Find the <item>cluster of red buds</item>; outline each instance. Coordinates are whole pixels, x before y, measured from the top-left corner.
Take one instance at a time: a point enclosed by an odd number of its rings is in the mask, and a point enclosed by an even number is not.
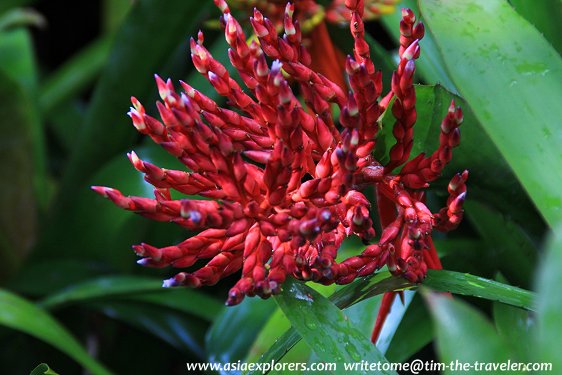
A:
[[[191,41],[191,56],[196,69],[207,78],[217,92],[227,99],[232,109],[223,108],[201,92],[181,81],[184,92],[177,94],[170,80],[156,79],[162,102],[156,103],[162,122],[150,116],[135,98],[129,115],[139,132],[149,136],[185,165],[189,171],[164,169],[142,160],[133,152],[128,155],[132,163],[155,188],[155,198],[129,197],[112,188],[92,187],[119,206],[155,220],[174,222],[190,230],[203,230],[196,235],[176,245],[158,248],[144,243],[133,247],[144,266],[188,268],[204,258],[209,260],[206,265],[192,272],[182,272],[164,282],[164,286],[190,286],[213,285],[223,278],[241,270],[241,277],[228,294],[227,305],[239,304],[245,296],[267,297],[279,293],[286,276],[327,284],[346,284],[361,276],[369,275],[386,265],[391,272],[416,283],[422,281],[428,268],[441,268],[431,237],[433,229],[447,231],[456,227],[462,218],[468,173],[457,174],[450,182],[447,206],[434,215],[426,206],[423,190],[441,174],[459,140],[462,112],[453,102],[441,126],[439,149],[429,156],[422,154],[408,161],[413,140],[413,127],[416,121],[416,96],[413,84],[415,61],[421,52],[418,43],[425,31],[409,9],[402,12],[400,62],[393,76],[391,90],[381,101],[382,85],[381,74],[372,62],[364,35],[363,0],[346,0],[345,4],[350,11],[350,26],[354,41],[354,55],[347,57],[345,67],[349,80],[349,92],[311,68],[311,56],[303,45],[301,28],[293,16],[294,5],[286,4],[283,22],[284,35],[278,35],[274,24],[256,9],[250,20],[257,39],[249,42],[224,0],[214,0],[223,14],[221,20],[229,48],[229,58],[248,90],[244,91],[223,65],[212,57],[204,45],[203,33]],[[381,116],[393,98],[392,112],[396,120],[393,130],[396,143],[390,151],[390,163],[382,165],[372,157]],[[340,262],[335,261],[342,241],[350,235],[358,235],[367,246],[362,253]],[[370,216],[371,204],[361,191],[369,187],[375,187],[382,231],[377,241]],[[171,189],[187,195],[198,195],[207,199],[171,199]],[[333,116],[332,106],[339,107],[339,120]]]

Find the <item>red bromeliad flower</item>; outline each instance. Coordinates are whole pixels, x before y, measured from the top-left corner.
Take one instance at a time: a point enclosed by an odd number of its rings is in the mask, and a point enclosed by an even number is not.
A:
[[[188,171],[163,169],[138,158],[134,151],[129,156],[131,162],[155,188],[155,198],[127,197],[114,189],[99,186],[92,188],[121,207],[156,220],[174,222],[188,229],[203,231],[177,245],[159,248],[146,244],[134,246],[135,252],[143,258],[138,262],[145,266],[188,268],[200,259],[210,259],[205,266],[191,273],[183,272],[164,282],[164,286],[190,286],[213,285],[226,276],[242,270],[242,277],[229,292],[227,305],[237,304],[247,295],[265,298],[278,293],[287,276],[328,284],[346,284],[361,276],[369,275],[386,264],[392,273],[417,283],[422,281],[428,268],[442,268],[430,236],[433,230],[452,230],[461,220],[468,173],[457,174],[450,182],[448,206],[435,215],[424,205],[424,189],[439,176],[459,141],[462,112],[452,104],[441,126],[440,146],[431,156],[419,155],[409,161],[416,118],[413,76],[419,52],[418,41],[425,32],[410,10],[404,10],[401,25],[400,64],[393,76],[391,92],[379,102],[382,90],[381,74],[371,60],[363,29],[363,0],[347,0],[346,5],[351,12],[350,25],[355,42],[353,57],[348,57],[345,64],[351,90],[346,95],[339,85],[311,69],[311,56],[303,46],[299,22],[293,20],[294,6],[287,3],[283,20],[284,36],[278,36],[274,24],[256,10],[250,22],[259,41],[248,43],[242,29],[223,0],[214,0],[220,9],[231,61],[250,93],[245,92],[203,45],[203,33],[191,41],[192,60],[196,68],[237,111],[220,107],[211,99],[182,81],[184,93],[177,95],[170,81],[156,80],[163,103],[156,103],[162,122],[148,115],[136,98],[129,113],[136,129],[150,137],[186,165]],[[375,234],[369,214],[370,204],[361,191],[371,185],[376,189],[378,209],[383,230],[377,242],[367,246],[361,254],[337,263],[337,250],[346,236],[357,235],[368,245]],[[393,97],[392,112],[396,119],[393,132],[397,142],[390,152],[390,162],[383,166],[372,155],[381,116]],[[378,334],[395,294],[388,294],[373,337]],[[214,200],[172,199],[170,189],[189,195],[198,195]],[[340,108],[339,126],[330,109],[334,105]],[[296,90],[303,96],[305,107],[297,99]],[[275,60],[269,67],[265,57]],[[392,172],[403,165],[399,173]]]

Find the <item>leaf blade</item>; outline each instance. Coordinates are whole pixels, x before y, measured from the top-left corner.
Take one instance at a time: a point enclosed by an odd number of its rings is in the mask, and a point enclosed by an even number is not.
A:
[[[365,334],[354,327],[340,309],[318,293],[305,285],[289,279],[284,285],[284,292],[274,298],[293,326],[322,361],[329,362],[337,362],[341,367],[343,363],[360,362],[362,358],[387,363],[384,357],[369,340]],[[396,372],[383,372],[383,374],[392,374]],[[361,373],[357,371],[353,373]]]

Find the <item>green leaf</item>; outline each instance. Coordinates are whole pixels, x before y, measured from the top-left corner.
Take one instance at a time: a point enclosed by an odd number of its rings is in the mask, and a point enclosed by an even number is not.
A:
[[[9,120],[0,122],[0,131],[2,135],[0,139],[0,175],[9,177],[7,182],[0,184],[0,205],[2,209],[0,213],[0,255],[2,259],[0,266],[0,279],[5,279],[12,275],[18,268],[22,259],[27,255],[34,240],[36,232],[36,218],[37,210],[33,187],[34,175],[34,166],[32,150],[32,118],[29,99],[18,85],[0,71],[0,118]]]
[[[91,372],[98,375],[107,375],[112,374],[87,353],[76,339],[57,321],[50,315],[30,302],[16,295],[4,290],[0,290],[0,325],[8,327],[26,333],[39,339],[49,344],[63,352],[75,360]]]
[[[63,104],[68,105],[68,101],[73,97],[79,94],[91,84],[105,65],[112,40],[112,36],[104,36],[83,49],[70,59],[42,82],[39,93],[39,103],[42,113],[48,116],[52,111]],[[74,124],[78,128],[80,124]]]
[[[168,307],[179,311],[186,312],[207,320],[212,320],[222,309],[222,304],[215,299],[207,296],[197,291],[190,290],[185,288],[171,289],[162,288],[162,281],[149,278],[134,276],[109,276],[83,282],[49,296],[40,303],[42,307],[49,309],[59,309],[72,304],[83,303],[95,300],[113,300],[139,302]]]
[[[429,270],[423,285],[427,286],[437,291],[446,292],[457,294],[477,297],[496,301],[530,310],[534,310],[534,293],[523,289],[473,275],[441,270]]]
[[[562,368],[562,356],[560,356],[560,338],[562,334],[562,325],[560,319],[560,311],[562,311],[562,294],[559,289],[562,284],[562,227],[558,227],[546,247],[546,253],[541,265],[537,271],[536,289],[537,291],[537,324],[536,339],[534,343],[536,361],[551,363],[556,372]]]
[[[420,3],[423,15],[436,41],[451,77],[498,148],[508,162],[545,219],[551,226],[562,220],[562,196],[560,187],[562,183],[561,152],[562,134],[557,126],[562,115],[562,110],[559,105],[559,95],[562,84],[562,59],[536,29],[522,18],[503,0],[460,0],[456,1],[426,0]]]
[[[499,362],[506,362],[510,358],[508,345],[497,333],[492,325],[483,314],[461,301],[437,294],[428,292],[424,295],[431,313],[436,331],[437,350],[440,361],[454,366],[457,362],[473,364],[477,361],[488,365],[499,364]],[[464,369],[447,368],[444,374],[453,374]],[[499,374],[501,369],[483,369],[488,373]],[[472,368],[467,372],[474,373],[479,372]]]
[[[244,359],[247,355],[250,348],[256,337],[266,323],[269,317],[274,311],[276,306],[274,302],[270,300],[262,300],[258,298],[247,298],[240,304],[233,307],[227,308],[217,317],[206,338],[206,345],[208,361],[226,363]]]
[[[387,363],[386,359],[370,342],[365,333],[355,328],[343,312],[328,300],[312,289],[289,278],[284,285],[284,292],[274,298],[293,326],[300,334],[308,345],[316,354],[321,361],[338,363],[342,369],[343,363],[350,363],[359,362],[363,359]],[[358,371],[351,371],[348,373],[361,373]],[[396,372],[381,372],[390,374]]]
[[[47,364],[43,363],[39,365],[31,371],[30,375],[60,375],[57,373],[48,366]]]
[[[534,314],[528,311],[497,302],[493,302],[493,316],[496,329],[501,337],[507,342],[517,359],[521,362],[532,362],[533,340],[532,334],[535,328],[535,323]],[[504,277],[500,275],[497,280],[505,283],[506,281]]]

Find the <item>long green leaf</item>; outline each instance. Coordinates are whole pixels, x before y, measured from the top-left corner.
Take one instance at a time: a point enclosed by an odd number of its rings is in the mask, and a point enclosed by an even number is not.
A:
[[[454,300],[442,295],[426,293],[426,298],[436,331],[437,347],[440,361],[451,365],[445,369],[445,374],[454,374],[461,370],[470,373],[478,373],[475,368],[456,368],[456,363],[474,365],[477,361],[486,365],[498,365],[502,362],[506,362],[510,358],[509,349],[505,341],[499,336],[490,322],[479,312],[465,303],[458,300]],[[488,373],[499,374],[501,369],[481,368]]]
[[[438,270],[429,270],[426,278],[422,284],[438,291],[470,296],[497,301],[514,306],[521,307],[530,310],[534,310],[534,293],[523,289],[476,276],[472,275],[449,271]]]
[[[40,303],[42,307],[53,310],[61,308],[72,304],[83,303],[96,300],[111,300],[128,301],[136,303],[141,302],[162,306],[189,313],[207,320],[212,320],[222,308],[222,304],[213,298],[206,296],[199,292],[183,288],[177,289],[163,289],[161,280],[135,276],[107,276],[83,282],[49,296]]]
[[[360,331],[352,325],[350,321],[340,309],[318,293],[305,285],[289,279],[284,285],[284,292],[275,298],[277,302],[293,326],[300,334],[311,349],[315,352],[319,359],[325,362],[336,362],[341,371],[344,363],[360,362],[363,358],[381,363],[387,363],[386,359],[370,342],[365,333]],[[351,371],[350,373],[362,373],[359,371]],[[384,372],[389,374],[396,373],[390,371]]]
[[[560,356],[560,338],[562,335],[562,325],[560,319],[560,313],[562,310],[562,294],[559,289],[562,284],[562,227],[558,227],[550,241],[547,247],[547,252],[537,272],[536,290],[538,294],[537,301],[537,335],[534,344],[535,349],[534,353],[537,359],[542,362],[552,363],[553,368],[556,372],[562,369],[562,356]]]
[[[545,219],[551,226],[562,220],[562,171],[559,167],[562,162],[561,144],[562,136],[559,126],[562,110],[559,104],[560,92],[562,85],[562,59],[537,30],[520,16],[503,0],[425,0],[420,2],[422,13],[440,49],[444,61],[452,79],[508,162]]]
[[[16,295],[4,290],[0,290],[0,325],[8,327],[26,333],[39,339],[49,344],[65,353],[94,374],[101,375],[110,375],[111,373],[87,353],[76,339],[57,321],[52,316],[28,301]]]

